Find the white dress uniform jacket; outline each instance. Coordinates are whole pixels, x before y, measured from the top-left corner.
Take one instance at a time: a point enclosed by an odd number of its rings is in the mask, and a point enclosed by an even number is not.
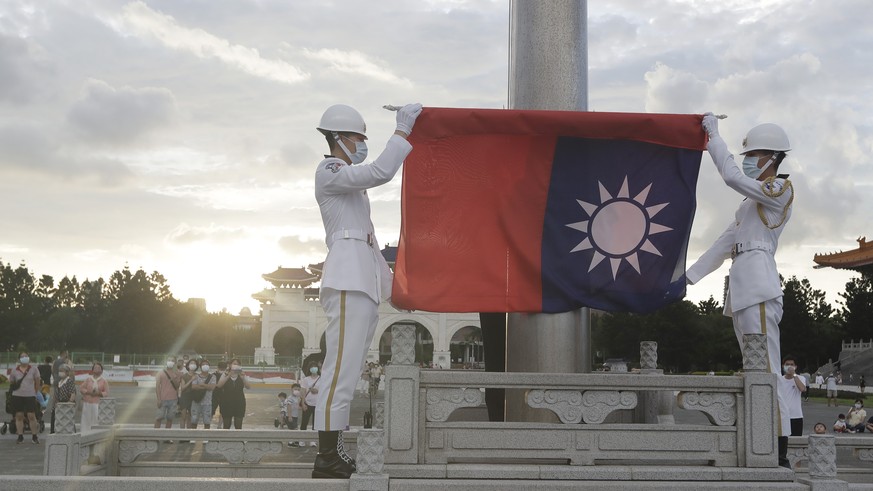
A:
[[[329,250],[322,274],[321,287],[337,290],[353,290],[365,293],[377,304],[391,295],[392,275],[376,240],[370,214],[370,204],[366,190],[389,182],[413,147],[404,138],[394,135],[389,140],[385,149],[377,159],[370,163],[351,165],[338,158],[328,157],[319,163],[315,177],[315,194],[321,213],[326,235],[326,243]]]
[[[689,283],[693,284],[720,267],[725,260],[735,255],[730,269],[729,289],[725,307],[726,315],[783,295],[774,256],[782,230],[790,218],[794,191],[790,181],[779,176],[770,183],[760,181],[746,176],[736,164],[724,141],[719,135],[710,139],[708,149],[723,179],[728,186],[746,197],[736,212],[735,219],[715,242],[685,273]]]

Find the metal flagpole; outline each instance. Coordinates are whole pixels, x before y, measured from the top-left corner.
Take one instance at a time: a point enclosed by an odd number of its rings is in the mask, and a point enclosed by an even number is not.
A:
[[[514,109],[530,109],[587,111],[587,0],[564,0],[538,1],[512,0],[510,6],[509,108]],[[591,372],[591,360],[590,309],[585,308],[575,311],[556,314],[508,314],[506,360],[507,372],[565,373]],[[524,390],[506,390],[506,421],[558,421],[552,412],[530,409],[524,401]]]

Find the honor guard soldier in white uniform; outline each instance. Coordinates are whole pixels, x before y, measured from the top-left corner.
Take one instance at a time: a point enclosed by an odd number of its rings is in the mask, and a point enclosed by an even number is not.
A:
[[[392,274],[382,254],[374,233],[367,190],[389,182],[412,149],[406,139],[422,109],[421,104],[409,104],[399,109],[396,116],[397,126],[381,155],[370,163],[362,164],[367,154],[365,122],[360,114],[350,106],[338,104],[330,107],[325,111],[317,128],[327,139],[331,154],[319,163],[315,175],[315,195],[320,209],[325,230],[328,253],[323,270],[320,289],[320,301],[328,321],[326,332],[326,354],[317,386],[318,400],[315,411],[315,429],[319,431],[319,450],[312,474],[312,478],[348,478],[355,470],[355,463],[344,450],[342,431],[349,423],[350,403],[378,322],[378,304],[391,296]]]
[[[742,350],[744,334],[767,334],[769,370],[781,377],[780,334],[779,325],[783,312],[783,293],[774,257],[780,236],[791,215],[794,190],[786,175],[777,175],[778,168],[790,149],[789,140],[784,130],[776,124],[766,123],[753,127],[743,141],[741,171],[718,132],[718,119],[711,113],[705,113],[701,124],[709,137],[707,148],[725,183],[746,198],[740,205],[728,227],[709,249],[686,272],[687,283],[693,284],[720,267],[727,258],[732,259],[724,310],[725,315],[731,316],[738,341]],[[779,396],[780,416],[782,420],[780,436],[790,434],[790,423],[784,401]]]

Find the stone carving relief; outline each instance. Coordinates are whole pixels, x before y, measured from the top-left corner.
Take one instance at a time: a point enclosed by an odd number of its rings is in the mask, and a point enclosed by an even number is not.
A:
[[[640,361],[641,369],[657,369],[657,342],[653,341],[642,341],[640,344]]]
[[[722,426],[730,426],[735,424],[737,416],[736,400],[734,394],[714,392],[680,392],[677,399],[678,406],[683,409],[702,411],[713,425]]]
[[[205,452],[222,455],[230,463],[234,464],[243,463],[258,463],[266,454],[279,454],[282,449],[282,443],[278,441],[251,441],[245,442],[223,441],[209,441],[204,446]]]
[[[830,435],[810,435],[809,439],[808,456],[808,463],[809,475],[813,478],[835,478],[837,470],[836,467],[836,448],[834,442],[834,437]]]
[[[743,367],[744,371],[766,371],[768,368],[768,356],[766,335],[762,334],[743,334]]]
[[[75,424],[77,420],[75,416],[76,410],[76,404],[71,402],[69,403],[57,403],[55,408],[56,430],[57,433],[68,434],[75,433]]]
[[[374,409],[373,424],[374,428],[384,428],[385,405],[384,402],[377,402]]]
[[[531,389],[527,394],[527,404],[533,408],[542,408],[547,409],[556,414],[561,421],[566,424],[573,424],[581,422],[582,418],[582,392],[575,390]]]
[[[477,388],[431,388],[427,390],[426,405],[426,415],[427,421],[438,422],[446,421],[451,413],[455,410],[461,407],[476,407],[482,404],[483,398],[481,390]]]
[[[808,460],[808,451],[807,447],[788,447],[787,457],[788,461],[791,468],[794,469],[799,462],[803,462]]]
[[[582,396],[582,414],[584,422],[590,424],[601,424],[609,414],[617,410],[632,409],[636,407],[638,401],[636,392],[622,391],[590,390],[584,392]]]
[[[633,409],[637,404],[637,396],[636,392],[622,391],[590,390],[582,392],[577,390],[534,389],[529,391],[527,395],[527,402],[530,407],[547,409],[555,413],[564,424],[571,424],[583,422],[590,424],[601,424],[609,414],[616,410]]]
[[[391,345],[392,357],[392,364],[397,365],[415,365],[415,325],[397,324],[392,327],[392,341]]]
[[[120,440],[119,445],[118,458],[120,463],[125,464],[129,464],[136,460],[140,455],[148,453],[155,453],[158,449],[158,442],[154,440]]]
[[[357,473],[367,475],[382,474],[384,463],[384,430],[368,429],[363,429],[358,431],[357,440],[357,452],[356,461]]]
[[[97,424],[102,425],[112,425],[115,423],[116,409],[116,400],[113,398],[103,398],[99,401],[98,410],[98,420]]]

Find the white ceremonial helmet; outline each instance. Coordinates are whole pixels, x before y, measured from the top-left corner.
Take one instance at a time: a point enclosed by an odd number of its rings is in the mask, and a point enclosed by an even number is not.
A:
[[[366,125],[363,118],[359,112],[350,106],[342,104],[337,104],[331,106],[325,110],[317,127],[319,131],[325,134],[330,132],[345,133],[355,133],[360,134],[366,137]]]
[[[785,131],[778,125],[771,123],[763,123],[752,128],[748,132],[742,143],[743,147],[741,154],[745,154],[752,151],[759,150],[768,150],[785,152],[790,150],[790,145],[788,137]]]

